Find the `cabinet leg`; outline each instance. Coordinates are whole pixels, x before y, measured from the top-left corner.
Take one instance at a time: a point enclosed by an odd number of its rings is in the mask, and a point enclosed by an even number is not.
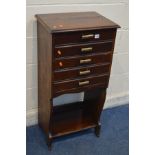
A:
[[[95,134],[98,138],[100,136],[101,124],[99,123],[95,128]]]
[[[52,149],[52,137],[50,133],[49,136],[47,139],[47,145],[49,150],[51,151]]]

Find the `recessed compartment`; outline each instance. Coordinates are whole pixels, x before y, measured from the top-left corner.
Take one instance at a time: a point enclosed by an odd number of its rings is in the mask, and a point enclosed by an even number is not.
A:
[[[66,105],[64,105],[53,107],[53,113],[52,122],[53,122],[50,128],[51,132],[52,130],[53,137],[57,137],[62,135],[66,135],[66,134],[75,132],[80,131],[84,129],[88,129],[96,126],[95,116],[94,112],[95,113],[89,106],[91,106],[87,104],[89,103],[81,102],[77,102],[73,103],[70,103]],[[88,109],[89,107],[89,111]]]

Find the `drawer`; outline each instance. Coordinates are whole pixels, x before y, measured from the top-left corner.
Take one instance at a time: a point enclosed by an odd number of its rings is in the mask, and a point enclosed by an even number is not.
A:
[[[106,41],[108,42],[92,43],[87,44],[73,45],[61,46],[55,47],[54,52],[55,59],[56,58],[65,57],[67,56],[82,55],[94,53],[99,53],[103,52],[112,51],[113,46],[113,42],[111,41]]]
[[[107,88],[108,84],[109,76],[109,74],[104,74],[106,75],[95,76],[87,78],[83,78],[76,80],[71,80],[59,82],[54,82],[54,87],[55,93],[62,92],[62,91],[75,89],[88,87],[92,87],[94,85],[101,85],[106,88]]]
[[[105,63],[109,63],[110,62],[111,64],[112,58],[112,52],[105,52],[107,53],[93,55],[85,56],[74,57],[70,58],[56,59],[54,62],[54,69],[56,70],[68,68],[73,67],[83,66],[95,64]]]
[[[54,39],[55,45],[66,44],[76,43],[91,42],[98,41],[113,40],[115,39],[116,29],[104,29],[102,30],[90,30],[74,32],[70,32],[58,33],[54,34]]]
[[[82,67],[74,69],[63,70],[59,70],[54,72],[54,81],[59,81],[68,79],[79,78],[88,76],[100,74],[107,73],[109,74],[111,65],[110,63],[106,63],[108,64],[96,65],[95,65],[87,67]]]

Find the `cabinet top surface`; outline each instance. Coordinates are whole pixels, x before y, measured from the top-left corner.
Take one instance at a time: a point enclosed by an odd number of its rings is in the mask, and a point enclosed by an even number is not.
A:
[[[120,26],[110,20],[99,14],[95,12],[74,12],[70,13],[64,13],[46,14],[37,14],[36,17],[39,22],[50,32],[60,32],[82,30],[91,29],[108,28],[119,28]]]

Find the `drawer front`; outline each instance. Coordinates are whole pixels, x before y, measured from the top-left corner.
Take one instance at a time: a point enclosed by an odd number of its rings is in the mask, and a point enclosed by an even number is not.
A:
[[[70,90],[79,88],[92,87],[94,86],[92,85],[101,85],[106,88],[107,88],[109,77],[109,76],[107,73],[106,75],[102,75],[94,77],[84,78],[76,80],[71,80],[63,82],[56,82],[54,83],[54,87],[55,93],[62,92],[66,90]]]
[[[54,39],[55,45],[65,44],[76,43],[91,42],[98,41],[113,40],[115,38],[116,30],[117,29],[106,29],[102,30],[91,30],[83,31],[73,32],[57,33],[54,35]]]
[[[56,70],[68,68],[73,67],[84,66],[94,64],[104,63],[108,63],[110,62],[111,64],[112,58],[112,52],[106,52],[106,53],[95,55],[84,56],[71,58],[70,59],[64,58],[66,59],[56,59],[54,62],[54,69]]]
[[[80,55],[84,55],[94,53],[100,53],[110,51],[112,51],[113,43],[114,42],[110,41],[108,42],[94,43],[88,44],[72,45],[67,46],[63,46],[55,47],[54,54],[55,58],[59,58],[69,56]]]
[[[54,79],[55,81],[59,81],[68,79],[79,78],[89,76],[100,74],[107,73],[109,74],[111,65],[109,64],[111,63],[106,63],[108,64],[98,65],[100,66],[95,65],[87,67],[82,67],[75,69],[63,70],[59,70],[54,72]]]

